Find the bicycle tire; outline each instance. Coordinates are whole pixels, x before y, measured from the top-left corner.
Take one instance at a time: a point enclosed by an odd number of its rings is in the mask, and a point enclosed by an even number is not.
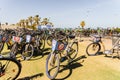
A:
[[[78,53],[78,43],[77,42],[73,42],[70,48],[69,53],[68,53],[71,60],[75,59]],[[74,47],[74,45],[75,45],[75,46]],[[75,49],[74,50],[74,48],[75,48]]]
[[[23,67],[21,66],[20,62],[15,59],[12,58],[6,58],[6,57],[0,58],[0,63],[1,65],[0,65],[0,80],[16,80],[20,74],[21,72],[21,68]],[[7,62],[10,62],[7,65],[3,63],[5,61],[5,63]],[[5,68],[5,71],[2,65],[4,65]],[[15,74],[12,73],[17,72]],[[14,65],[12,63],[14,63]],[[12,70],[11,68],[13,68]],[[11,75],[10,77],[9,75]],[[6,67],[6,66],[8,66]],[[4,71],[2,72],[2,71]],[[2,67],[2,68],[1,68]],[[17,69],[17,70],[16,69]],[[10,72],[9,72],[10,71]],[[8,76],[8,77],[7,77]]]
[[[3,42],[0,42],[0,54],[2,54],[1,51],[3,50],[4,44]]]
[[[18,49],[17,43],[14,43],[10,51],[10,53],[13,53],[13,56],[10,57],[15,57],[17,55]]]
[[[45,39],[47,40],[47,43],[50,47],[52,44],[52,42],[53,36],[49,36]]]
[[[21,54],[23,59],[26,60],[27,60],[31,59],[34,53],[34,48],[32,44],[26,44],[22,52],[22,54]],[[31,50],[31,52],[29,54],[28,51]]]
[[[48,65],[51,65],[49,63],[51,55],[52,54],[49,54],[46,60],[46,74],[49,79],[55,79],[56,75],[57,76],[59,69],[60,65],[60,61],[57,53],[55,57],[56,58],[55,61],[56,59],[58,63],[57,63],[57,67],[56,72],[55,70],[53,75],[50,74],[50,73],[56,66],[51,68],[52,69],[48,69]]]
[[[86,49],[86,52],[88,56],[95,56],[101,49],[101,47],[99,43],[92,43],[88,45]],[[90,52],[89,49],[92,51],[93,49],[93,51],[97,48],[95,47],[98,46],[98,48],[95,52]],[[92,47],[92,49],[89,48]]]
[[[39,41],[40,46],[40,50],[41,48],[43,50],[45,47],[45,41],[46,40],[42,39]]]

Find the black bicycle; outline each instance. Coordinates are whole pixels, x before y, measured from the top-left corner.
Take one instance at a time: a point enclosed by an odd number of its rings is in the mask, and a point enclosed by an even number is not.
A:
[[[13,58],[8,57],[4,57],[0,56],[0,80],[16,80],[19,75],[20,75],[22,66],[21,65],[19,61]]]
[[[86,49],[86,54],[87,52],[88,56],[94,56],[98,54],[98,52],[100,52],[102,46],[105,51],[105,47],[102,41],[102,37],[98,35],[94,35],[92,36],[91,34],[91,37],[93,37],[92,43],[89,44]]]

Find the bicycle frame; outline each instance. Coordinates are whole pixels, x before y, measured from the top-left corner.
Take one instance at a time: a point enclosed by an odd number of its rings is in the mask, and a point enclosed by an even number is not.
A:
[[[114,44],[112,48],[109,50],[113,50],[114,49],[116,45],[118,45],[119,40],[120,42],[120,38],[118,38],[118,39]]]

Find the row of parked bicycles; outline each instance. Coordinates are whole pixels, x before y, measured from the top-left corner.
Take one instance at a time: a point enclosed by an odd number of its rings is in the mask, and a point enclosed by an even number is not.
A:
[[[48,56],[46,60],[46,74],[49,79],[55,79],[59,71],[60,67],[60,63],[65,59],[67,59],[69,64],[75,59],[78,53],[78,39],[77,41],[75,32],[73,32],[67,31],[67,32],[56,30],[50,29],[52,30],[37,30],[35,31],[22,28],[23,29],[19,28],[20,29],[16,29],[12,30],[13,29],[5,30],[0,30],[0,68],[0,80],[16,80],[19,75],[20,75],[22,66],[20,62],[16,57],[18,53],[21,54],[23,60],[30,60],[36,52],[41,54],[42,57],[45,54],[39,53],[45,48],[46,44],[50,46],[51,46],[51,52]],[[86,49],[86,53],[90,56],[97,55],[101,48],[101,43],[104,47],[102,40],[102,37],[100,36],[92,36],[94,37],[91,44],[88,45]],[[113,53],[114,48],[117,47],[117,50],[119,50],[119,44],[118,46],[119,39],[118,39],[111,50],[105,50],[104,54],[107,56],[109,54]],[[4,57],[2,51],[4,47],[5,44],[7,44],[8,48],[11,51],[5,55],[7,55],[7,57]]]
[[[25,29],[17,29],[13,30],[9,29],[10,30],[0,30],[0,54],[0,79],[3,80],[15,80],[19,75],[21,71],[22,66],[19,59],[18,61],[16,57],[19,52],[21,55],[23,60],[28,60],[32,58],[33,54],[39,53],[42,52],[43,48],[45,48],[46,43],[50,46],[52,46],[51,49],[52,50],[48,57],[46,61],[46,71],[47,75],[50,79],[54,79],[56,77],[59,70],[59,66],[61,61],[60,60],[63,56],[68,58],[69,63],[75,58],[78,52],[78,43],[76,39],[75,40],[75,35],[71,35],[71,34],[69,31],[67,34],[62,31],[52,30],[36,30],[36,31]],[[5,44],[7,44],[7,46],[10,51],[10,52],[6,54],[1,52],[3,49]],[[55,73],[50,71],[52,71],[56,68]],[[50,65],[53,68],[49,68]],[[41,53],[42,57],[44,54]],[[4,55],[4,54],[8,56],[7,57],[5,56]],[[65,51],[65,53],[62,52]]]

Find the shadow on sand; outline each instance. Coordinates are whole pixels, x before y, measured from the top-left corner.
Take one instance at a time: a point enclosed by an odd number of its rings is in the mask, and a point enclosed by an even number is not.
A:
[[[33,55],[31,59],[27,61],[32,61],[40,59],[44,57],[44,56],[49,54],[51,49],[52,48],[46,48],[44,49],[43,49],[39,51],[35,50]],[[18,56],[17,58],[21,57],[22,56]],[[23,61],[25,60],[20,60]]]
[[[39,73],[31,76],[29,76],[22,78],[16,79],[19,80],[34,80],[35,78],[40,77],[44,75],[43,73]]]
[[[70,63],[68,64],[70,65],[60,65],[60,69],[61,68],[58,73],[58,74],[63,72],[64,71],[68,70],[70,72],[63,77],[59,77],[58,79],[58,77],[55,79],[52,80],[64,80],[71,76],[72,73],[74,69],[84,66],[80,63],[83,63],[84,61],[83,59],[82,62],[78,63],[77,61],[81,60],[82,59],[86,58],[84,54],[83,56],[81,56],[77,58]]]

